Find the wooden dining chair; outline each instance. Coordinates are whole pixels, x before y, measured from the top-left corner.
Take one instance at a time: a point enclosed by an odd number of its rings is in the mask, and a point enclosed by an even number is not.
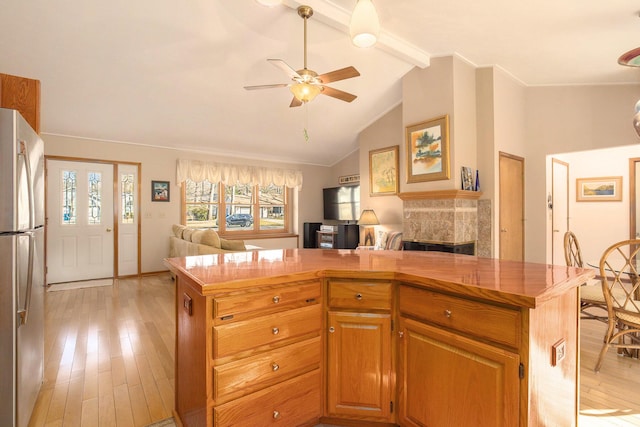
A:
[[[605,355],[610,347],[616,348],[629,355],[640,350],[640,280],[638,280],[638,271],[637,260],[640,249],[640,240],[635,239],[618,242],[608,248],[602,255],[599,266],[602,279],[602,288],[605,298],[608,315],[607,329],[604,339],[604,343],[595,367],[596,372],[600,371]]]
[[[601,281],[597,279],[592,279],[580,287],[580,303],[581,319],[589,319],[601,321],[607,323],[606,304],[602,288]],[[566,264],[567,266],[583,268],[583,263],[581,251],[577,238],[573,232],[567,231],[564,236],[564,251]]]

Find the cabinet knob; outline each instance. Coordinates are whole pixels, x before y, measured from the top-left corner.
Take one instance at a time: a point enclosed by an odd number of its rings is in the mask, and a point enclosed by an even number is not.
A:
[[[404,333],[403,331],[399,331],[398,334],[399,338],[403,338],[404,337]]]
[[[275,327],[273,327],[272,330],[273,335],[277,335],[279,332],[279,328]]]
[[[279,365],[277,363],[273,362],[272,365],[272,371],[274,372],[279,370]]]
[[[274,296],[272,299],[273,303],[276,304],[280,302],[280,297],[278,296]]]
[[[355,296],[355,299],[360,301],[363,298],[361,293],[357,293]]]
[[[332,325],[330,328],[329,326],[329,331],[330,333],[334,333],[335,331],[335,329]]]
[[[447,310],[444,311],[444,315],[448,318],[451,318],[452,314],[452,311],[447,309]]]
[[[275,419],[279,419],[280,417],[280,412],[276,410],[274,410],[273,413],[273,418]]]

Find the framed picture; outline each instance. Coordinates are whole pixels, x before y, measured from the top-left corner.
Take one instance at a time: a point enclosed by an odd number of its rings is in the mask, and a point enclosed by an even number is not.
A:
[[[449,128],[448,115],[439,117],[406,127],[407,165],[407,182],[411,183],[428,181],[443,180],[450,179],[449,132]]]
[[[398,190],[399,146],[395,146],[369,151],[369,164],[370,196],[392,195],[397,194]]]
[[[464,167],[461,167],[461,179],[462,185],[461,183],[462,190],[470,191],[474,191],[473,174],[472,169],[469,167],[462,166]]]
[[[576,179],[576,202],[582,202],[617,201],[622,201],[622,179],[621,175],[616,177],[606,177],[580,178]]]
[[[152,185],[151,194],[151,201],[162,202],[170,202],[170,185],[169,181],[151,181],[151,187]]]

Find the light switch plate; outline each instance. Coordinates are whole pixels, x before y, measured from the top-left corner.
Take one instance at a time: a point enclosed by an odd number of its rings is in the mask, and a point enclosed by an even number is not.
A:
[[[566,353],[566,344],[564,339],[561,339],[552,346],[552,359],[551,357],[552,366],[556,366],[565,357]]]

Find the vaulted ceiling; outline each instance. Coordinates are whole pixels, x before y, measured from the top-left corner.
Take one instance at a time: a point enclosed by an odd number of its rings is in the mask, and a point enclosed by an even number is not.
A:
[[[509,0],[374,0],[382,28],[381,42],[374,48],[358,49],[351,44],[345,27],[356,0],[308,0],[315,12],[308,24],[308,67],[320,73],[354,65],[362,76],[330,84],[358,96],[351,104],[322,95],[303,107],[290,108],[291,94],[286,87],[247,92],[242,86],[290,82],[282,71],[267,62],[268,57],[282,59],[296,70],[303,67],[303,22],[294,9],[301,1],[285,0],[283,5],[268,9],[251,0],[192,0],[181,2],[162,0],[115,0],[100,2],[81,0],[3,0],[0,16],[0,72],[41,80],[42,95],[41,130],[45,133],[192,150],[229,156],[330,166],[357,149],[357,134],[401,101],[401,79],[412,67],[426,65],[432,57],[457,54],[476,66],[498,66],[528,86],[640,83],[640,69],[618,66],[617,57],[640,44],[640,21],[637,7],[627,0],[580,0],[520,2]]]

